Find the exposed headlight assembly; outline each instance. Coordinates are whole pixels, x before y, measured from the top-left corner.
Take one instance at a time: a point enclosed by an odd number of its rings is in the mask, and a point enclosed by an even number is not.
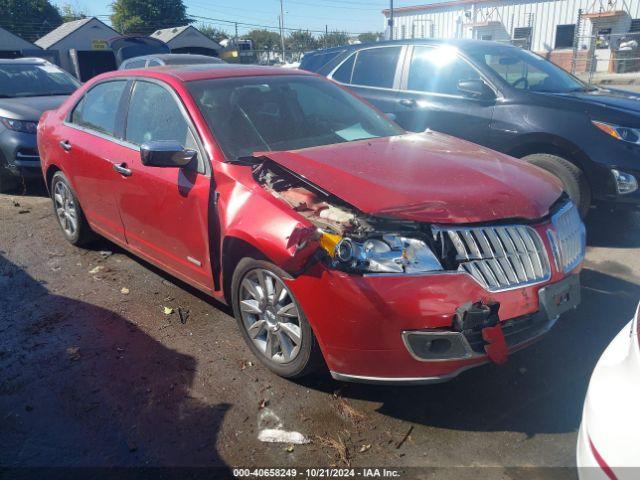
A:
[[[323,246],[332,258],[335,266],[354,271],[365,273],[382,273],[415,274],[444,270],[438,259],[424,241],[395,234],[385,234],[380,237],[372,238],[362,241],[356,241],[347,237],[342,238],[334,242],[324,242]]]
[[[592,120],[593,125],[605,133],[618,140],[636,144],[640,144],[640,129],[636,128],[624,127],[613,124]]]
[[[11,130],[19,132],[35,134],[37,130],[37,122],[29,121],[18,120],[2,117],[0,117],[0,122],[7,128]]]

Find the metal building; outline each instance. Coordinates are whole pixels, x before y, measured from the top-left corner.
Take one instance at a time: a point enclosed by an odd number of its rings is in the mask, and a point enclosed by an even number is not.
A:
[[[386,18],[386,35],[395,39],[420,38],[441,38],[445,39],[462,38],[499,41],[513,43],[544,55],[565,68],[580,71],[588,68],[599,71],[614,71],[620,67],[615,61],[618,53],[633,51],[619,56],[635,58],[640,40],[640,0],[453,0],[440,3],[395,8],[392,32],[389,25],[390,9],[382,11]]]

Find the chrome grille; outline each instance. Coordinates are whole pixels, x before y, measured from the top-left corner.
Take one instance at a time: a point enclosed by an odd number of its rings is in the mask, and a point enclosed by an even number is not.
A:
[[[459,270],[467,272],[486,289],[490,291],[498,291],[544,281],[550,279],[550,269],[548,257],[541,238],[533,228],[522,225],[511,225],[507,226],[489,226],[456,228],[442,227],[437,229],[445,235],[450,239],[456,251],[456,260],[460,262]]]
[[[577,207],[571,202],[567,202],[564,206],[551,217],[552,224],[554,228],[548,230],[548,234],[549,240],[553,249],[557,269],[565,273],[569,272],[579,265],[584,258],[586,245],[586,232],[584,224],[581,219]]]

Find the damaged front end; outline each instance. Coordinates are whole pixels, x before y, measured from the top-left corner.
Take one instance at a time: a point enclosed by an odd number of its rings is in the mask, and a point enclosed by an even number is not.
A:
[[[443,266],[434,253],[434,248],[441,248],[439,239],[434,234],[430,226],[415,222],[377,217],[364,214],[333,195],[312,184],[305,179],[271,161],[266,160],[254,167],[254,177],[259,184],[273,195],[286,203],[295,211],[311,222],[316,228],[316,234],[304,241],[313,240],[324,254],[322,259],[329,267],[350,273],[371,274],[379,273],[416,274],[444,270]]]
[[[313,261],[322,261],[327,268],[347,273],[365,281],[374,279],[409,278],[418,275],[456,273],[465,276],[455,289],[469,284],[469,277],[475,281],[476,286],[465,290],[473,293],[454,292],[460,302],[451,309],[448,324],[401,330],[400,334],[405,347],[414,359],[422,362],[477,361],[483,357],[498,363],[505,362],[510,351],[528,343],[548,330],[555,322],[560,312],[543,308],[542,301],[554,302],[563,295],[569,295],[572,306],[577,300],[574,280],[560,286],[559,290],[545,293],[546,288],[540,289],[540,311],[529,310],[525,315],[500,317],[500,299],[515,298],[514,290],[521,289],[526,297],[531,286],[548,282],[552,276],[552,263],[541,234],[560,212],[566,216],[566,205],[572,204],[563,196],[552,209],[550,219],[537,226],[503,221],[488,225],[440,225],[367,214],[267,157],[259,157],[253,164],[253,177],[260,186],[311,223],[315,229],[307,229],[304,236],[294,232],[288,243],[300,242],[299,248],[307,252],[314,250]],[[564,239],[571,239],[583,227],[573,209],[570,216],[561,220],[563,225],[575,224],[570,233],[559,232]],[[515,311],[512,304],[507,304],[507,312]]]

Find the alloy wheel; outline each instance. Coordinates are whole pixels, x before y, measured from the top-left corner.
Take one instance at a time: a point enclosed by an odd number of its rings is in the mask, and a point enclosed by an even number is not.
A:
[[[63,230],[69,237],[73,237],[78,228],[78,213],[75,201],[70,189],[64,182],[59,181],[55,184],[54,193],[54,200],[56,213],[61,226]]]
[[[277,363],[287,363],[293,361],[299,353],[303,335],[300,320],[300,314],[296,303],[291,293],[282,280],[269,270],[263,269],[253,269],[246,274],[241,283],[239,294],[239,305],[244,327],[253,343],[266,358]]]

